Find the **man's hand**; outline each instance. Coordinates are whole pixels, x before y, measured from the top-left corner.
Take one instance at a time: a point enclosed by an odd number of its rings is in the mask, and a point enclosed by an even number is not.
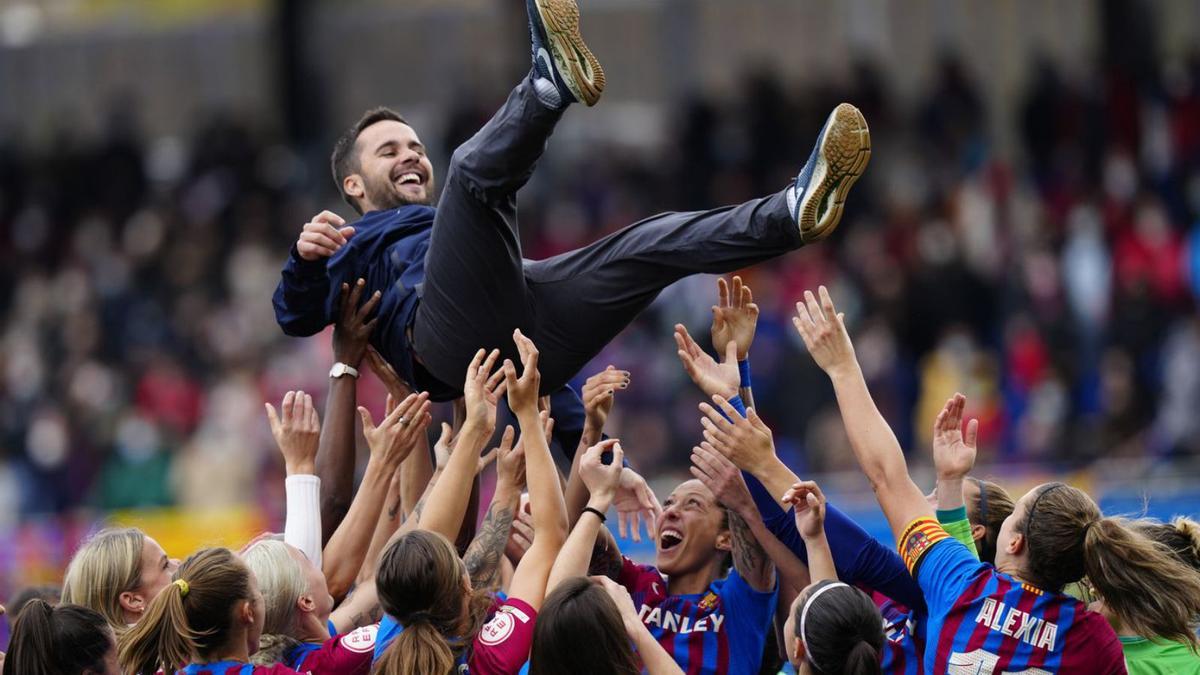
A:
[[[729,340],[724,346],[724,361],[719,364],[696,344],[682,324],[676,324],[674,336],[677,346],[677,353],[685,370],[696,385],[708,396],[719,395],[730,398],[738,394],[740,379],[736,354],[737,346],[735,342]]]
[[[734,463],[739,468],[756,475],[775,458],[775,450],[771,431],[752,409],[748,410],[745,419],[722,396],[714,396],[712,401],[724,411],[728,419],[715,408],[707,403],[701,403],[699,407],[704,415],[701,419],[704,437],[711,446]]]
[[[597,434],[601,433],[614,404],[614,395],[616,390],[627,388],[630,382],[630,372],[617,370],[610,364],[606,369],[590,377],[586,381],[582,390],[582,398],[584,405],[586,418],[585,426]]]
[[[400,378],[392,366],[372,347],[368,345],[366,353],[366,359],[368,367],[384,385],[389,394],[396,400],[402,400],[413,393],[413,389]]]
[[[978,420],[973,419],[968,422],[965,438],[962,429],[962,420],[966,397],[957,392],[945,405],[935,420],[933,439],[933,459],[938,478],[942,480],[952,480],[964,478],[974,467],[977,452],[976,443],[978,428]]]
[[[347,244],[348,239],[353,236],[355,232],[354,228],[345,225],[345,220],[333,212],[326,210],[317,215],[303,226],[302,232],[296,244],[297,252],[302,259],[312,261],[330,257]]]
[[[538,392],[540,384],[540,374],[537,368],[539,353],[533,342],[518,329],[514,333],[514,339],[522,365],[522,374],[518,378],[515,365],[508,359],[504,360],[503,371],[507,387],[507,394],[510,409],[518,416],[524,413],[536,413],[538,404]]]
[[[604,512],[611,505],[619,485],[622,469],[623,451],[617,439],[608,439],[588,448],[580,459],[579,468],[580,478],[588,489],[590,496],[588,505]],[[611,462],[604,465],[602,456],[606,452],[611,452]]]
[[[758,305],[754,304],[751,289],[743,284],[740,276],[734,276],[732,280],[732,291],[723,277],[718,279],[718,305],[712,306],[713,320],[711,331],[712,343],[715,349],[720,349],[732,341],[737,345],[737,361],[746,360],[755,335],[759,311]]]
[[[370,413],[365,407],[359,406],[358,411],[362,420],[364,433],[372,458],[385,463],[384,465],[393,468],[398,467],[414,448],[420,434],[424,434],[427,427],[431,421],[430,406],[427,393],[412,394],[398,404],[394,404],[394,400],[389,397],[389,407],[387,415],[377,428],[374,424]]]
[[[827,289],[819,286],[820,304],[811,291],[805,291],[805,301],[796,303],[797,317],[793,317],[793,323],[817,365],[831,377],[849,368],[856,368],[857,364],[854,349],[844,324],[844,314],[837,313]]]
[[[662,512],[661,504],[643,477],[629,467],[623,467],[613,503],[618,513],[618,529],[621,539],[630,534],[635,542],[641,542],[640,528],[642,519],[645,520],[646,531],[651,539],[655,538],[657,520]]]
[[[499,399],[503,395],[506,386],[504,370],[497,370],[493,375],[492,370],[500,354],[499,349],[493,351],[485,357],[485,350],[480,349],[470,363],[464,385],[464,402],[466,417],[464,425],[473,424],[490,435],[496,424],[497,407]]]
[[[706,441],[692,449],[690,473],[706,486],[723,506],[746,519],[758,517],[756,513],[756,507],[740,470]]]
[[[280,407],[281,415],[277,413],[270,402],[265,403],[267,415],[273,436],[284,458],[286,475],[312,475],[316,473],[315,463],[320,437],[320,420],[312,401],[312,397],[302,391],[290,391],[285,394]]]
[[[812,481],[802,481],[793,485],[784,496],[782,501],[793,505],[795,509],[795,517],[796,525],[803,539],[807,541],[823,537],[826,499],[817,484]]]
[[[365,280],[359,278],[352,289],[347,283],[342,283],[339,307],[339,318],[334,327],[333,340],[333,351],[335,360],[357,369],[368,347],[368,341],[377,318],[368,319],[379,304],[381,294],[378,290],[360,306],[361,297],[365,287]]]

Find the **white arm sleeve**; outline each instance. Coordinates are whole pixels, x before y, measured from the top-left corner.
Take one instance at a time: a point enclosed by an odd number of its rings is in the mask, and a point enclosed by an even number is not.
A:
[[[286,515],[284,535],[284,542],[302,551],[318,569],[322,569],[322,536],[320,502],[320,478],[314,475],[293,475],[287,477],[285,482],[286,500]]]

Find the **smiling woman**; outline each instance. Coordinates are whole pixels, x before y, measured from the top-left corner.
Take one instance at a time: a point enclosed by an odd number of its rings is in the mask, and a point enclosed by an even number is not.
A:
[[[85,543],[74,555],[64,578],[62,597],[64,603],[81,605],[99,612],[119,636],[139,620],[151,601],[170,581],[170,576],[178,566],[178,561],[169,558],[158,542],[137,528],[103,529]]]

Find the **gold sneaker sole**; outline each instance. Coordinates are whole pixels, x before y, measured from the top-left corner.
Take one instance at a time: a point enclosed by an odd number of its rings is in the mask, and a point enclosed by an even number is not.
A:
[[[605,76],[600,63],[584,42],[579,29],[580,13],[575,0],[534,0],[550,43],[549,47],[564,83],[576,99],[588,106],[592,106],[598,101],[605,86]]]
[[[835,230],[843,213],[845,200],[850,189],[864,171],[871,154],[871,143],[868,125],[862,113],[852,104],[841,103],[831,113],[813,172],[799,210],[799,224],[802,241],[809,243],[825,238]]]

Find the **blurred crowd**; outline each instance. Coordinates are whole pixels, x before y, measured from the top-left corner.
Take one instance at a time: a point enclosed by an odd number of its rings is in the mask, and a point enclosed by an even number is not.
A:
[[[1147,78],[1114,67],[1069,77],[1040,62],[1023,97],[1010,103],[1015,145],[1000,143],[977,79],[946,56],[924,94],[911,104],[895,100],[882,71],[864,62],[847,82],[799,89],[764,73],[747,75],[737,98],[698,95],[679,102],[661,147],[639,154],[617,144],[551,154],[521,199],[525,256],[538,258],[574,248],[659,210],[699,210],[780,190],[804,161],[831,106],[844,99],[860,106],[872,126],[873,160],[836,235],[820,245],[746,272],[763,313],[751,359],[758,406],[775,431],[780,454],[799,472],[843,470],[852,463],[831,391],[790,326],[791,305],[804,289],[827,284],[847,318],[875,398],[910,452],[927,446],[933,419],[948,395],[962,390],[980,421],[981,462],[1079,467],[1110,456],[1144,458],[1151,467],[1200,456],[1200,326],[1194,304],[1200,289],[1200,57]],[[214,116],[193,139],[145,139],[132,112],[117,108],[101,141],[78,139],[66,125],[47,146],[35,149],[0,141],[0,314],[0,520],[11,524],[30,514],[156,506],[281,505],[281,475],[261,404],[294,387],[323,394],[331,358],[328,335],[299,341],[281,335],[268,302],[290,243],[308,217],[335,203],[321,150],[302,154],[251,121]],[[677,361],[670,328],[677,321],[704,336],[716,290],[712,278],[697,278],[673,287],[594,363],[631,370],[634,381],[611,429],[646,476],[686,471],[688,449],[699,439],[695,395]],[[447,117],[442,157],[484,121],[498,101],[467,103]],[[365,399],[382,407],[377,389],[363,382]]]

